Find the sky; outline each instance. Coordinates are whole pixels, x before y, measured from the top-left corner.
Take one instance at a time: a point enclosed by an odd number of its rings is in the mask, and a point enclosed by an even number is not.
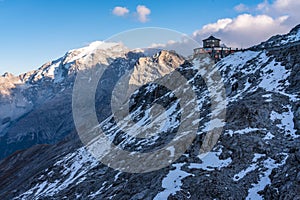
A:
[[[228,46],[244,48],[260,43],[273,35],[286,33],[300,22],[300,0],[294,0],[213,0],[192,0],[188,1],[150,0],[142,0],[138,1],[130,0],[91,0],[87,1],[81,0],[64,1],[58,0],[0,0],[0,74],[10,72],[16,75],[38,68],[45,63],[62,56],[69,50],[85,46],[94,41],[103,40],[121,32],[135,28],[152,27],[158,27],[170,29],[184,33],[199,41],[210,35],[218,36]]]

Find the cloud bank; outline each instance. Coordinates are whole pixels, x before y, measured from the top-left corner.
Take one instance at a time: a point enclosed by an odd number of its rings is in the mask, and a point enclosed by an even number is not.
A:
[[[234,10],[238,12],[250,12],[248,13],[240,13],[237,17],[220,19],[213,23],[208,24],[202,27],[201,29],[194,31],[192,37],[198,41],[200,41],[211,34],[221,38],[224,43],[229,46],[243,48],[249,47],[257,44],[269,38],[275,34],[282,34],[287,32],[299,22],[300,16],[300,0],[277,0],[272,3],[270,3],[266,0],[256,5],[255,8],[251,8],[244,4],[240,4],[234,7]]]

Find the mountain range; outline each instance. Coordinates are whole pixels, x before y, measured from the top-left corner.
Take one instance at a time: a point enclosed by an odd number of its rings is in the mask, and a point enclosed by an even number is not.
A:
[[[209,55],[198,55],[186,58],[172,51],[162,50],[149,55],[141,50],[132,50],[120,43],[93,42],[87,47],[71,50],[59,59],[46,63],[38,69],[18,76],[6,73],[0,77],[0,178],[0,199],[200,199],[300,199],[300,56],[300,24],[287,34],[274,36],[258,45],[230,55],[213,64]],[[78,77],[85,72],[89,75],[90,70],[104,72],[97,85],[94,97],[96,116],[99,126],[105,133],[111,143],[129,152],[150,153],[167,146],[162,156],[173,161],[168,163],[168,159],[154,162],[155,157],[150,156],[138,163],[132,163],[136,170],[146,170],[139,174],[122,167],[123,153],[114,157],[107,153],[108,159],[98,158],[89,150],[98,145],[100,140],[82,139],[74,113],[74,106],[83,106],[75,104],[74,93]],[[112,108],[111,102],[116,100],[117,109],[122,107],[125,102],[117,101],[134,91],[129,101],[129,114],[122,117],[131,119],[140,126],[134,126],[128,122],[117,123]],[[194,94],[191,103],[180,104],[187,95],[190,86]],[[121,78],[130,72],[129,86],[118,84]],[[170,145],[175,139],[186,138],[191,144]],[[216,103],[221,99],[227,109],[220,109]],[[221,81],[221,85],[210,85],[210,80]],[[82,94],[93,92],[93,88],[86,87]],[[187,81],[182,85],[176,73]],[[79,112],[87,120],[90,113]],[[158,113],[153,107],[154,104],[161,106]],[[186,130],[179,136],[175,134],[181,129]],[[153,135],[153,127],[161,131]],[[115,86],[119,86],[119,92],[114,93]],[[197,105],[195,109],[191,109],[190,104]],[[90,129],[84,129],[83,133],[89,133]],[[173,87],[173,91],[162,85]],[[161,120],[166,122],[159,128]],[[152,165],[156,169],[147,171]],[[178,155],[178,148],[184,152]],[[134,133],[144,133],[141,136]],[[203,151],[206,156],[200,156]]]

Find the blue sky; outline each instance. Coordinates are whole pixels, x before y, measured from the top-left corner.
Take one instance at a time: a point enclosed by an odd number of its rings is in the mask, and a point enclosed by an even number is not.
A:
[[[257,0],[246,1],[236,0],[219,0],[169,1],[147,0],[143,1],[123,0],[88,1],[78,0],[67,1],[53,0],[0,0],[0,75],[7,71],[18,74],[31,70],[36,69],[46,62],[62,56],[68,50],[84,46],[93,41],[98,40],[104,40],[115,34],[129,29],[145,27],[159,27],[173,29],[191,35],[199,40],[206,35],[215,34],[220,37],[224,34],[225,41],[230,44],[230,38],[234,36],[229,32],[235,30],[244,31],[237,28],[242,20],[252,20],[256,23],[262,20],[255,18],[259,15],[270,17],[274,22],[283,25],[278,28],[278,32],[285,32],[294,25],[290,19],[289,24],[285,18],[279,19],[290,13],[278,13],[278,7],[276,2],[280,0],[266,2]],[[139,16],[136,10],[139,5],[148,8],[151,13],[145,16],[145,20],[141,22],[138,17]],[[118,6],[129,10],[124,16],[118,16],[113,13],[114,8]],[[271,31],[268,35],[277,34],[276,29]],[[261,8],[258,7],[264,3],[265,7]],[[292,0],[286,0],[294,3],[296,2]],[[292,14],[294,21],[296,16]],[[240,20],[238,16],[242,16]]]

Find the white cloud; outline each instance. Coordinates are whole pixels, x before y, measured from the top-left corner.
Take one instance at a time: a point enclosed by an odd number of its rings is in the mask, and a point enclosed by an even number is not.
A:
[[[282,16],[275,18],[273,18],[267,15],[259,15],[255,16],[248,14],[243,14],[232,19],[228,18],[219,20],[215,23],[209,24],[202,27],[202,29],[198,30],[193,33],[194,38],[199,41],[211,34],[221,38],[223,42],[229,46],[236,47],[249,47],[267,39],[275,34],[288,32],[290,28],[286,26],[285,23],[289,16]]]
[[[194,40],[189,36],[185,35],[181,35],[183,36],[179,39],[175,41],[174,40],[170,40],[163,44],[161,43],[156,43],[152,44],[149,48],[159,49],[170,50],[174,50],[179,54],[186,57],[192,55],[193,53],[193,49],[199,47],[199,43]]]
[[[132,14],[132,16],[137,18],[140,22],[144,23],[148,21],[149,21],[149,15],[151,14],[151,10],[144,5],[138,5],[136,8],[136,12]],[[112,12],[114,15],[122,17],[125,16],[130,13],[129,9],[128,9],[125,7],[115,6]]]
[[[257,14],[241,14],[234,18],[230,18],[220,19],[216,22],[205,25],[201,29],[194,32],[193,36],[196,40],[200,41],[204,38],[212,34],[216,36],[221,38],[223,42],[229,46],[239,47],[243,46],[245,48],[259,43],[265,40],[274,35],[279,34],[287,33],[292,28],[299,23],[300,15],[300,0],[276,0],[270,3],[268,0],[264,0],[255,6],[255,9],[251,8],[246,5],[242,4],[237,5],[234,9],[239,12],[249,11],[250,13],[254,12]]]
[[[270,4],[269,4],[268,0],[264,0],[263,2],[258,4],[256,7],[257,10],[262,12],[265,13],[269,12],[270,8]]]
[[[136,8],[137,16],[139,21],[143,23],[147,22],[149,19],[148,20],[148,15],[150,15],[151,11],[150,9],[143,5],[138,5]]]
[[[274,3],[274,7],[279,10],[286,11],[295,11],[295,10],[299,11],[300,3],[300,1],[298,0],[276,0]]]
[[[193,36],[202,35],[204,35],[214,33],[219,31],[223,29],[228,26],[228,24],[232,23],[233,20],[229,18],[224,18],[226,19],[220,19],[215,23],[208,24],[202,27],[202,29],[198,30],[193,33]]]
[[[164,48],[169,45],[173,45],[173,44],[177,43],[177,41],[171,40],[170,40],[166,43],[154,43],[150,45],[150,48]]]
[[[289,18],[286,22],[287,25],[291,27],[297,25],[295,24],[299,23],[300,15],[300,11],[299,13],[300,7],[300,1],[298,0],[276,0],[272,3],[269,3],[269,1],[265,0],[262,3],[258,4],[256,9],[262,13],[262,14],[266,14],[271,16],[274,17],[278,17],[284,15],[290,16],[289,17]]]
[[[249,10],[249,9],[246,5],[241,3],[241,4],[238,5],[233,8],[238,12],[244,12]]]
[[[129,13],[129,10],[125,7],[116,6],[116,8],[115,6],[112,12],[114,15],[119,16],[124,16]]]

